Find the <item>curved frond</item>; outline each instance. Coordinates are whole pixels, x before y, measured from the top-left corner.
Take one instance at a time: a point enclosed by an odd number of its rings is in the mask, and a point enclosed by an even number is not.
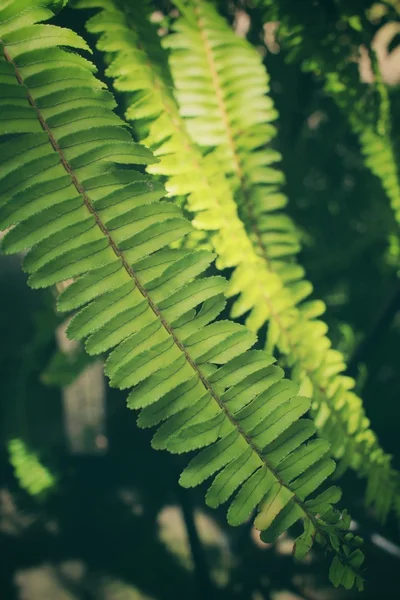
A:
[[[284,379],[282,371],[265,351],[250,350],[257,338],[248,329],[230,321],[214,321],[224,306],[225,279],[201,276],[214,258],[210,252],[168,248],[192,229],[176,206],[162,199],[164,188],[136,167],[154,162],[152,154],[144,147],[133,142],[124,122],[113,113],[114,99],[93,73],[93,66],[73,50],[88,48],[82,38],[68,30],[40,23],[50,16],[49,11],[25,11],[21,0],[11,0],[0,9],[1,47],[1,98],[5,98],[0,143],[1,173],[0,228],[10,228],[2,243],[4,253],[28,251],[23,262],[32,288],[44,287],[75,278],[58,299],[59,311],[77,311],[68,328],[69,337],[84,341],[89,354],[109,353],[105,369],[112,386],[129,390],[127,405],[140,411],[139,426],[159,426],[152,445],[178,454],[202,448],[182,474],[181,483],[189,487],[213,476],[206,498],[212,508],[231,499],[228,521],[238,525],[256,510],[255,525],[269,541],[300,519],[308,532],[314,532],[317,540],[335,555],[331,575],[336,584],[361,586],[359,538],[348,532],[349,517],[334,510],[339,494],[332,488],[320,494],[317,488],[334,470],[334,462],[327,456],[329,444],[313,438],[314,426],[304,418],[311,400],[299,395],[297,385]],[[299,553],[309,548],[309,535],[298,539]],[[30,3],[35,7],[51,7],[45,0]]]
[[[342,461],[342,470],[349,466],[368,479],[367,501],[375,505],[378,515],[383,519],[398,493],[398,477],[390,465],[390,457],[382,450],[365,414],[361,399],[351,391],[355,381],[342,373],[346,367],[343,355],[331,347],[325,323],[319,319],[325,309],[322,302],[308,299],[313,287],[304,278],[304,271],[294,260],[299,247],[294,224],[281,210],[287,200],[279,189],[284,177],[275,165],[280,156],[269,146],[275,132],[272,122],[276,117],[276,112],[268,95],[268,78],[259,55],[246,41],[238,38],[210,3],[203,0],[191,0],[185,4],[187,16],[178,20],[173,34],[166,39],[166,46],[172,50],[171,64],[182,114],[186,119],[191,137],[209,152],[209,147],[218,146],[211,154],[217,162],[216,168],[223,169],[229,178],[238,203],[238,211],[259,262],[255,272],[246,266],[247,253],[233,275],[227,293],[237,297],[231,314],[234,318],[248,313],[246,324],[255,331],[268,321],[267,349],[272,352],[275,346],[286,356],[294,376],[302,384],[302,390],[314,400],[312,408],[316,424],[322,436],[330,441],[334,456]]]

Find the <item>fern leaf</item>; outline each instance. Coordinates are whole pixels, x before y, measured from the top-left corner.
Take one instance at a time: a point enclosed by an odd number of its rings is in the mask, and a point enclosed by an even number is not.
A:
[[[39,149],[30,156],[42,166],[30,177],[12,181],[1,201],[12,227],[4,238],[5,251],[35,250],[45,240],[60,242],[60,254],[42,253],[39,265],[32,266],[29,280],[34,287],[52,285],[73,276],[78,279],[60,295],[59,307],[78,308],[67,333],[77,339],[85,339],[90,353],[111,352],[108,364],[114,384],[123,389],[130,388],[128,406],[136,409],[157,408],[162,423],[153,440],[153,445],[179,452],[193,448],[186,433],[195,429],[199,447],[204,446],[214,470],[209,467],[197,477],[210,477],[217,471],[206,498],[212,507],[228,500],[259,468],[266,470],[278,493],[268,500],[268,481],[263,491],[263,508],[270,516],[261,527],[274,527],[285,498],[291,497],[296,513],[278,524],[311,521],[322,541],[355,580],[360,572],[346,560],[356,538],[342,529],[340,512],[326,520],[306,506],[305,502],[328,473],[318,462],[293,475],[291,483],[284,481],[269,459],[269,446],[285,442],[288,431],[307,411],[311,402],[292,393],[282,398],[279,406],[257,424],[240,421],[237,413],[257,400],[260,390],[248,397],[242,382],[273,361],[268,354],[248,352],[256,337],[245,328],[228,322],[211,323],[223,306],[220,300],[226,282],[220,277],[200,277],[211,258],[183,250],[175,252],[166,247],[189,231],[191,227],[176,209],[159,199],[159,189],[151,177],[133,167],[139,152],[141,164],[146,156],[127,136],[126,126],[109,110],[110,96],[94,93],[104,87],[94,76],[92,67],[74,59],[62,81],[64,95],[58,95],[59,73],[53,66],[53,56],[69,58],[70,51],[58,47],[85,48],[83,40],[71,32],[37,23],[49,15],[32,10],[29,26],[20,0],[11,0],[0,11],[1,41],[1,70],[8,74],[7,91],[10,104],[4,109],[12,136],[0,140],[0,158],[14,171],[24,147]],[[89,221],[78,248],[69,245],[78,223]],[[222,440],[233,432],[232,452],[218,463]],[[212,349],[206,344],[205,327],[211,327],[219,342]],[[20,100],[27,119],[15,116],[13,99]],[[80,101],[89,97],[94,105],[89,119]],[[110,142],[116,143],[115,152],[98,151]],[[32,6],[50,8],[51,1],[39,0]],[[122,164],[118,143],[122,138],[125,143]],[[33,87],[28,84],[33,69],[38,77]],[[267,378],[262,391],[266,393],[273,382]],[[30,169],[30,159],[19,167]],[[302,446],[298,437],[293,451]],[[178,405],[171,415],[170,403]],[[178,276],[173,287],[167,283]],[[192,270],[197,258],[202,263]],[[78,78],[83,68],[86,77]],[[18,27],[22,15],[24,27]],[[76,136],[73,125],[78,122]],[[79,166],[71,164],[79,158]],[[146,330],[147,336],[138,338]]]
[[[367,501],[374,504],[378,517],[384,519],[391,503],[399,492],[397,475],[390,466],[390,458],[381,449],[365,415],[361,400],[349,389],[355,385],[353,380],[342,375],[346,367],[343,356],[331,348],[325,323],[317,319],[324,311],[323,303],[308,300],[313,286],[303,279],[304,271],[294,260],[299,247],[295,224],[281,211],[287,200],[279,189],[284,177],[275,165],[279,155],[268,147],[275,133],[272,123],[276,117],[276,112],[268,95],[268,77],[257,52],[244,40],[237,38],[211,4],[203,0],[189,0],[185,5],[192,18],[180,18],[175,25],[175,33],[165,39],[165,45],[172,50],[171,63],[178,99],[191,136],[228,176],[238,204],[238,212],[247,233],[247,245],[236,242],[236,249],[243,253],[231,278],[228,295],[237,296],[231,313],[234,318],[247,314],[246,325],[257,331],[267,320],[269,324],[266,347],[271,353],[275,346],[285,355],[303,391],[314,398],[313,412],[320,434],[330,441],[334,457],[343,459],[342,467],[350,466],[370,482],[378,477],[385,494],[367,493]],[[224,250],[214,245],[219,255]]]
[[[397,491],[397,477],[390,467],[389,460],[380,449],[363,412],[361,400],[347,389],[351,380],[340,375],[345,366],[343,358],[330,348],[326,324],[316,319],[324,310],[323,302],[305,300],[313,287],[303,279],[303,270],[291,260],[299,245],[292,244],[295,226],[280,209],[286,204],[286,198],[275,184],[282,181],[282,175],[270,166],[280,157],[276,152],[264,147],[275,131],[269,121],[275,114],[270,100],[264,94],[267,84],[266,75],[254,50],[233,35],[209,4],[197,3],[197,9],[205,8],[218,58],[222,60],[226,43],[229,57],[221,66],[221,86],[215,89],[218,67],[209,48],[204,58],[204,36],[198,32],[198,17],[189,3],[184,12],[189,24],[179,20],[177,26],[182,33],[167,38],[167,44],[178,47],[171,60],[177,64],[176,86],[182,101],[182,111],[190,127],[197,120],[200,132],[209,131],[218,124],[221,146],[203,157],[188,134],[171,93],[171,79],[158,38],[140,7],[128,7],[123,13],[113,1],[80,0],[80,7],[97,6],[104,10],[88,21],[88,31],[100,35],[98,48],[108,53],[108,71],[117,90],[131,93],[126,114],[160,159],[147,169],[164,178],[170,195],[186,194],[186,207],[194,216],[192,223],[198,228],[210,231],[212,244],[217,254],[218,268],[236,267],[229,284],[228,295],[237,297],[231,314],[235,318],[248,312],[247,324],[256,331],[267,319],[269,323],[267,350],[272,351],[276,344],[288,356],[297,378],[307,393],[315,397],[314,412],[319,428],[332,444],[332,453],[342,460],[342,470],[349,465],[369,479],[378,477],[387,492],[383,495],[368,493],[367,499],[376,505],[378,514],[383,519]],[[220,109],[224,118],[210,117],[209,106],[215,96],[223,104],[225,96],[238,107],[251,101],[247,96],[249,88],[256,90],[252,101],[266,109],[258,114],[254,105],[256,125],[250,128],[237,109],[231,127],[226,125],[233,109],[228,103]],[[251,80],[247,87],[236,78],[237,67],[243,70],[244,64]],[[221,172],[221,163],[235,182],[233,188]],[[196,53],[187,51],[194,36],[198,39]],[[239,194],[240,219],[232,192]],[[143,114],[143,98],[149,110]],[[222,46],[217,46],[223,30]],[[257,223],[255,234],[250,225]],[[236,72],[230,70],[231,60]],[[248,236],[245,225],[250,229]]]
[[[376,125],[373,118],[371,123],[366,117],[364,110],[348,110],[350,124],[359,138],[360,145],[366,165],[379,180],[389,199],[396,221],[400,226],[400,174],[394,150],[390,125],[390,101],[387,87],[383,80],[375,53],[371,50],[370,55],[375,77],[375,86],[378,99],[378,117]]]

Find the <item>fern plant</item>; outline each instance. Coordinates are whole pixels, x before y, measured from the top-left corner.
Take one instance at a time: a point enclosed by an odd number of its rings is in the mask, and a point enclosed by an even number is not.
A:
[[[274,166],[280,155],[268,146],[276,132],[272,122],[277,114],[265,93],[268,89],[268,79],[258,54],[243,40],[238,39],[209,3],[198,0],[184,4],[177,2],[184,16],[173,25],[177,32],[166,38],[164,45],[172,49],[171,61],[177,97],[181,108],[180,117],[171,89],[171,79],[157,35],[146,19],[145,11],[110,0],[80,0],[78,7],[102,7],[103,11],[91,18],[87,25],[89,32],[101,35],[98,44],[110,64],[107,71],[118,91],[127,93],[127,116],[147,144],[161,161],[147,169],[164,177],[170,196],[184,195],[195,228],[213,231],[210,239],[217,255],[217,268],[234,267],[227,292],[228,296],[236,296],[232,311],[234,319],[247,313],[247,325],[256,332],[268,320],[267,350],[273,351],[276,345],[286,357],[304,393],[313,397],[312,412],[321,435],[330,441],[332,454],[342,461],[341,471],[349,465],[368,480],[367,502],[374,504],[379,517],[384,518],[392,502],[398,502],[398,479],[369,425],[360,399],[351,390],[355,382],[341,373],[346,367],[342,354],[330,348],[326,325],[316,318],[324,312],[323,302],[307,299],[313,287],[304,279],[304,271],[294,260],[299,244],[295,226],[282,210],[287,201],[280,188],[284,175]],[[203,156],[196,143],[206,148]]]
[[[267,542],[301,519],[305,531],[296,541],[296,556],[303,556],[315,539],[334,555],[330,577],[335,584],[362,586],[360,538],[347,531],[350,517],[333,509],[341,494],[335,486],[319,493],[318,487],[334,470],[334,462],[327,456],[329,444],[313,436],[315,429],[310,420],[302,418],[310,408],[310,400],[298,394],[297,385],[283,378],[283,372],[266,352],[251,349],[257,337],[246,328],[230,321],[215,321],[223,307],[226,282],[222,277],[203,275],[214,258],[209,251],[168,247],[192,229],[177,206],[162,198],[165,190],[139,167],[155,162],[152,154],[143,146],[133,142],[126,124],[112,112],[116,101],[94,74],[94,66],[76,50],[90,50],[84,40],[72,31],[45,23],[62,4],[51,0],[8,0],[0,7],[1,71],[1,180],[0,227],[8,230],[1,245],[6,254],[26,252],[23,263],[31,287],[40,288],[75,279],[58,297],[59,311],[76,311],[67,331],[71,338],[84,340],[88,354],[108,353],[105,370],[112,386],[129,390],[127,407],[140,410],[138,424],[144,427],[159,426],[152,443],[154,447],[180,453],[201,449],[181,475],[183,486],[194,486],[214,476],[205,499],[213,508],[233,497],[228,513],[229,522],[240,525],[257,508],[255,524]]]

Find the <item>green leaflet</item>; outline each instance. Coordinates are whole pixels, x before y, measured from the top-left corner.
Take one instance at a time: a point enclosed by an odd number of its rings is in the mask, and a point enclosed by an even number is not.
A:
[[[350,590],[355,584],[360,592],[363,588],[363,580],[355,575],[351,567],[359,565],[361,560],[360,551],[356,550],[349,558],[349,566],[345,565],[336,557],[332,563],[329,574],[331,580],[336,588],[340,585]]]
[[[217,475],[207,493],[206,497],[206,501],[208,505],[214,508],[226,501],[241,484],[253,474],[255,470],[261,466],[262,462],[257,455],[253,453],[251,448],[247,448],[245,452],[240,455],[230,463]]]
[[[193,459],[180,476],[180,482],[183,487],[193,487],[200,484],[201,482],[210,477],[217,471],[236,458],[239,454],[245,450],[246,446],[244,439],[238,436],[238,431],[232,431],[212,446],[203,450]]]
[[[234,525],[239,525],[248,520],[250,516],[262,499],[265,493],[273,482],[273,478],[270,471],[264,467],[261,467],[244,483],[231,504],[227,516],[229,524]]]
[[[315,498],[311,500],[307,501],[307,505],[320,513],[324,513],[329,509],[330,505],[335,504],[340,500],[341,496],[341,491],[338,487],[332,486],[326,490],[321,494]]]
[[[154,426],[164,421],[188,407],[191,403],[193,392],[193,388],[197,388],[199,392],[202,390],[201,383],[197,379],[192,378],[176,387],[172,392],[167,393],[158,401],[143,408],[140,414],[137,422],[139,427],[146,428]]]
[[[269,543],[273,542],[285,531],[292,525],[298,521],[299,517],[299,506],[295,503],[293,499],[289,499],[289,500],[282,510],[279,510],[278,514],[268,529],[262,532],[261,537],[262,541]]]
[[[281,463],[278,469],[280,476],[285,480],[292,480],[292,478],[297,476],[300,472],[304,472],[307,468],[313,464],[323,456],[329,452],[329,444],[323,440],[313,440],[296,451],[292,453],[290,457]]]
[[[267,449],[272,465],[277,466],[292,452],[301,444],[310,438],[315,432],[315,425],[310,421],[299,420],[292,424],[287,430],[287,431],[276,440],[267,446],[266,451]]]
[[[303,500],[309,496],[328,476],[332,474],[335,468],[334,462],[330,459],[322,459],[317,462],[308,468],[306,472],[295,479],[292,487]]]
[[[294,545],[293,552],[296,559],[300,560],[304,559],[312,547],[314,541],[315,529],[312,522],[310,520],[304,524],[304,532],[297,539]]]
[[[274,520],[280,512],[287,504],[294,494],[288,489],[282,486],[279,481],[272,482],[272,484],[265,497],[263,502],[261,503],[259,512],[255,520],[255,526],[260,530],[267,530],[272,524]]]
[[[23,440],[19,438],[13,438],[7,444],[10,457],[10,461],[15,471],[15,475],[21,487],[33,496],[44,496],[50,492],[55,486],[57,482],[56,476],[44,465],[40,461],[39,457],[27,447]]]
[[[111,351],[106,368],[113,385],[130,390],[127,402],[130,409],[143,409],[140,424],[162,423],[153,438],[153,446],[182,452],[205,446],[181,477],[184,485],[194,485],[219,471],[212,481],[206,499],[211,507],[226,501],[262,468],[278,495],[269,495],[270,483],[263,477],[250,504],[246,500],[246,512],[263,499],[264,528],[289,526],[297,520],[311,521],[330,551],[344,564],[354,548],[354,535],[345,532],[343,517],[332,509],[327,522],[303,503],[332,469],[333,462],[299,463],[298,473],[292,473],[293,484],[282,480],[264,449],[275,442],[275,450],[286,444],[285,457],[290,462],[290,453],[299,450],[303,440],[291,428],[308,409],[310,400],[296,395],[297,388],[285,383],[278,392],[273,386],[283,379],[281,370],[271,366],[273,358],[265,353],[249,351],[256,337],[243,326],[224,321],[212,322],[225,306],[222,296],[227,284],[222,277],[201,277],[211,260],[209,253],[167,248],[192,228],[175,207],[160,200],[160,188],[153,185],[152,177],[135,170],[133,163],[153,159],[126,138],[126,126],[110,110],[108,98],[94,92],[103,88],[86,62],[72,60],[62,75],[63,95],[58,95],[60,74],[53,64],[52,52],[42,53],[43,48],[55,48],[57,58],[69,54],[58,46],[85,48],[85,43],[74,33],[34,22],[44,17],[43,11],[24,12],[20,0],[10,0],[0,12],[3,52],[0,65],[14,75],[5,85],[10,104],[3,109],[9,127],[20,121],[13,138],[0,139],[0,156],[7,164],[7,174],[24,167],[21,157],[25,141],[29,150],[28,169],[35,163],[31,179],[10,180],[2,205],[4,219],[15,226],[4,236],[4,247],[10,252],[28,248],[27,263],[32,287],[47,286],[77,278],[59,299],[60,310],[78,309],[68,328],[68,336],[84,340],[91,355]],[[272,408],[256,422],[237,419],[236,412],[252,407],[261,408],[259,396],[266,392]],[[70,161],[86,155],[96,136],[98,149],[89,158],[99,164],[93,169]],[[25,99],[26,121],[16,116],[12,102]],[[124,152],[109,153],[109,144],[124,142]],[[359,559],[346,568],[358,578]],[[90,119],[81,98],[94,102]],[[51,0],[39,0],[31,6],[51,8]],[[291,497],[290,515],[284,513],[283,500]],[[216,337],[212,346],[208,345],[209,333]],[[232,519],[238,519],[236,499]],[[258,383],[266,368],[270,375]],[[34,70],[35,86],[28,86]],[[31,22],[26,26],[26,15],[31,14]],[[72,243],[78,233],[80,245]],[[17,26],[22,13],[23,27]],[[32,125],[35,118],[41,130]]]
[[[211,239],[218,258],[217,267],[236,266],[229,284],[228,295],[235,298],[231,315],[234,319],[245,314],[247,326],[256,332],[268,321],[266,348],[269,353],[276,347],[285,355],[303,394],[313,397],[312,411],[319,433],[330,442],[332,455],[342,460],[342,471],[350,466],[368,480],[368,503],[373,504],[379,518],[384,519],[399,490],[398,476],[369,426],[360,398],[350,391],[355,381],[342,375],[346,367],[343,356],[331,348],[326,324],[317,319],[325,310],[322,303],[308,300],[313,287],[304,278],[304,270],[294,262],[300,247],[295,225],[282,211],[287,201],[279,190],[284,178],[275,165],[280,155],[268,146],[276,135],[272,123],[277,115],[269,96],[269,79],[258,52],[244,40],[237,37],[208,0],[186,0],[184,15],[175,22],[173,34],[165,38],[164,46],[170,50],[170,61],[178,102],[192,140],[205,149],[204,161],[213,161],[215,170],[225,173],[237,203],[238,212],[226,201],[224,205],[225,218],[234,224],[235,247],[232,251],[221,216],[208,210],[206,224],[203,219],[202,205],[187,198],[187,206],[196,212],[194,223],[197,227],[210,228],[210,221],[218,231]],[[387,494],[373,493],[374,486],[371,482],[379,473]],[[171,176],[171,168],[160,171],[158,164],[155,170]],[[390,176],[387,183],[393,187],[394,178]],[[186,188],[180,193],[190,193]]]

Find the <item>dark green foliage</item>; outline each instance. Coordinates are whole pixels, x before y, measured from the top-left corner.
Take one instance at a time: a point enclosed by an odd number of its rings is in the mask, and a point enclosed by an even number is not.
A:
[[[389,199],[397,221],[400,222],[400,181],[396,154],[391,129],[391,112],[389,91],[382,78],[378,61],[372,42],[375,27],[371,21],[374,7],[362,1],[346,2],[339,0],[324,2],[311,2],[300,3],[289,0],[277,3],[272,0],[259,0],[258,4],[265,9],[265,19],[280,21],[280,38],[287,52],[287,60],[301,65],[304,70],[313,74],[322,79],[326,93],[331,96],[345,113],[354,131],[358,136],[366,164],[379,179]],[[370,63],[374,82],[371,86],[362,81],[359,69],[359,61],[362,47],[364,48]],[[385,23],[391,15],[384,12]],[[337,40],[338,30],[340,34],[340,44]]]

